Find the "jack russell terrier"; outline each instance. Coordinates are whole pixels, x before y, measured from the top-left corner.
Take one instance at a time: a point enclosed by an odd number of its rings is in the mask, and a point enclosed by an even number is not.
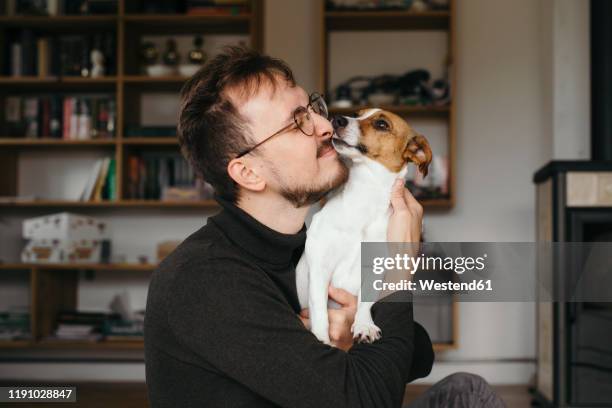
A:
[[[335,132],[332,142],[338,154],[352,162],[348,182],[332,193],[323,208],[315,214],[308,230],[304,252],[296,268],[296,283],[301,306],[309,308],[311,330],[321,342],[329,344],[328,301],[328,288],[330,284],[358,296],[358,307],[351,330],[355,339],[361,342],[373,342],[381,337],[381,331],[373,322],[370,310],[374,302],[361,302],[361,242],[385,242],[390,211],[390,195],[394,181],[405,176],[409,162],[414,162],[425,177],[432,158],[431,150],[426,139],[415,131],[398,115],[379,109],[365,109],[358,112],[358,117],[335,116],[331,121]]]

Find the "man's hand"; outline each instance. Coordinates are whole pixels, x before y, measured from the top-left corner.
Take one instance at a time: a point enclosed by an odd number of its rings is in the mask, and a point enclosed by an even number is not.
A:
[[[418,243],[420,242],[422,226],[423,208],[419,202],[415,199],[409,190],[405,188],[403,179],[397,179],[392,187],[391,202],[392,212],[389,219],[387,234],[387,242],[407,242]]]
[[[329,335],[332,345],[347,352],[353,345],[353,338],[351,330],[357,308],[357,297],[342,289],[334,287],[330,285],[328,290],[329,298],[340,305],[340,309],[328,309],[329,329]],[[309,309],[303,309],[299,316],[306,328],[310,328]]]

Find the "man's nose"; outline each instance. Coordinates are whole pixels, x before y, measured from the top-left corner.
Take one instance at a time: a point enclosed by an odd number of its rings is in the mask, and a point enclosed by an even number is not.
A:
[[[335,130],[346,127],[348,125],[348,121],[346,117],[339,115],[337,115],[332,118],[331,122],[334,129]]]

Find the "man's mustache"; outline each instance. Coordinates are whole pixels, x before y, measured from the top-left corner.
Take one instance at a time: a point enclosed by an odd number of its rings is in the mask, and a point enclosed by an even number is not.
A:
[[[329,149],[333,149],[333,146],[331,142],[331,139],[326,139],[328,140],[323,141],[319,147],[317,149],[317,157],[319,157],[323,154]]]

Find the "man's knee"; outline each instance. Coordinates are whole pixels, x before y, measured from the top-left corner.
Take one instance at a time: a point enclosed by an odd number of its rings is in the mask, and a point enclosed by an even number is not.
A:
[[[449,375],[441,381],[450,384],[448,385],[458,386],[462,389],[473,389],[475,390],[483,388],[490,388],[490,387],[486,380],[482,377],[478,375],[464,372],[460,372]]]
[[[450,406],[473,407],[504,407],[503,403],[485,379],[478,375],[463,372],[459,372],[446,377],[440,382],[441,386],[441,390],[452,403]]]

